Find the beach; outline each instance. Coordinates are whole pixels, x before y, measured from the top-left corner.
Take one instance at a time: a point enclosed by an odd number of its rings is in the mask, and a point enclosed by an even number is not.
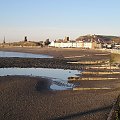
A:
[[[38,47],[3,47],[5,48],[1,47],[0,50],[1,51],[9,51],[10,53],[10,51],[14,52],[12,51],[17,52],[23,52],[37,54],[45,54],[50,55],[52,56],[61,58],[65,57],[78,56],[89,55],[93,56],[91,55],[96,55],[101,56],[98,54],[100,54],[105,57],[106,56],[104,55],[109,53],[105,51],[102,52],[102,54],[100,50],[88,49],[72,48],[56,48],[42,47],[44,48]]]
[[[39,81],[39,87],[42,83],[43,79],[39,78],[35,78],[22,76],[8,76],[6,77],[0,77],[0,102],[1,106],[0,108],[1,110],[0,115],[2,120],[17,120],[15,119],[24,120],[31,120],[29,119],[35,120],[39,120],[37,119],[44,120],[50,120],[48,119],[54,120],[67,119],[78,120],[82,119],[83,120],[90,120],[88,119],[97,120],[95,119],[100,120],[107,119],[107,117],[112,107],[112,105],[114,101],[117,97],[119,93],[119,89],[113,90],[102,90],[96,91],[98,90],[84,91],[58,91],[46,90],[46,87],[41,89],[37,89],[36,87]]]
[[[45,84],[48,84],[48,86],[44,86],[44,89],[40,87],[42,83],[44,85],[43,78],[37,78],[21,76],[8,76],[6,77],[0,77],[0,106],[1,104],[0,111],[0,118],[3,120],[17,120],[15,119],[24,120],[50,120],[48,119],[55,120],[65,119],[78,120],[90,120],[88,119],[97,120],[106,120],[111,109],[114,101],[117,97],[119,94],[119,89],[109,90],[99,90],[74,91],[70,90],[66,91],[53,91],[49,89],[48,89],[49,83],[47,79]]]
[[[112,87],[112,89],[102,90],[103,89],[97,90],[75,90],[77,91],[70,90],[56,91],[50,89],[51,80],[47,78],[36,77],[22,76],[4,76],[0,78],[0,105],[1,103],[0,112],[0,118],[3,120],[32,120],[91,120],[106,120],[116,99],[120,93],[120,84],[119,80],[102,82],[103,81],[93,81],[85,82],[81,81],[81,85],[84,87],[89,87],[93,85],[95,87],[102,86],[106,85],[108,87]],[[109,52],[104,52],[92,50],[67,49],[45,48],[8,48],[1,48],[0,50],[8,51],[25,52],[40,54],[45,54],[49,55],[54,56],[54,58],[46,59],[38,59],[30,58],[32,59],[16,58],[0,58],[0,67],[40,67],[70,69],[83,69],[83,65],[76,65],[66,64],[67,62],[71,62],[79,60],[79,61],[88,60],[109,60]],[[79,57],[84,55],[86,57]],[[28,62],[29,60],[29,64],[27,64]]]
[[[40,68],[50,68],[73,69],[77,70],[84,69],[82,68],[86,65],[76,64],[69,64],[68,62],[85,61],[89,61],[104,60],[108,60],[110,59],[110,55],[109,53],[104,51],[102,52],[98,50],[89,50],[74,48],[55,48],[29,48],[31,47],[27,48],[22,47],[14,48],[9,47],[7,48],[0,48],[0,51],[6,51],[23,52],[37,54],[44,54],[53,56],[53,58],[43,58],[39,59],[31,58],[27,59],[21,58],[0,58],[0,67],[2,68],[7,67],[25,67],[29,68],[33,67]]]

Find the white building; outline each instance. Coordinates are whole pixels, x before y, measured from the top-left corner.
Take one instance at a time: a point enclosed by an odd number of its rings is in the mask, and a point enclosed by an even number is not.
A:
[[[51,47],[64,48],[83,48],[87,49],[87,48],[91,49],[98,48],[102,45],[95,43],[97,42],[86,42],[80,41],[76,41],[72,42],[74,41],[62,42],[52,41],[50,45],[48,46]]]
[[[84,42],[83,45],[84,48],[89,48],[89,49],[93,48],[93,42]]]

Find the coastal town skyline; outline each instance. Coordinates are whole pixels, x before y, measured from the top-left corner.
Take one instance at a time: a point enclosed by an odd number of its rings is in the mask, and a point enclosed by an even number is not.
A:
[[[107,1],[109,0],[104,1],[104,0],[99,1],[93,0],[92,1],[86,0],[74,0],[76,1],[70,0],[57,0],[59,1],[54,0],[50,1],[50,0],[40,0],[33,1],[35,0],[27,1],[29,0],[23,1],[25,0],[18,1],[14,0],[8,1],[10,0],[4,0],[6,1],[1,1],[0,14],[1,14],[0,19],[0,42],[3,42],[5,36],[6,41],[9,42],[20,41],[24,39],[24,36],[28,36],[29,41],[30,40],[37,40],[35,41],[45,40],[48,38],[51,40],[60,39],[58,38],[63,38],[68,35],[71,39],[75,39],[80,36],[88,34],[109,35],[120,36],[120,32],[119,34],[120,28],[120,23],[119,25],[120,16],[118,13],[120,10],[119,6],[120,2],[119,0],[113,1],[111,0]]]

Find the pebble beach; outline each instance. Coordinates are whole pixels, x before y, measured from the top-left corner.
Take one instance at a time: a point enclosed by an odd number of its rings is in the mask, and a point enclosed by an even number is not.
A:
[[[81,87],[87,87],[93,86],[95,87],[107,85],[107,87],[111,87],[112,89],[105,90],[99,89],[101,90],[78,90],[72,91],[74,90],[68,90],[56,91],[50,89],[51,80],[47,78],[38,77],[20,76],[4,76],[0,78],[0,105],[1,103],[0,112],[0,118],[3,120],[32,120],[106,120],[110,112],[115,101],[120,93],[120,84],[119,80],[111,81],[87,81],[81,81]],[[92,50],[66,49],[48,48],[10,48],[1,48],[0,51],[4,51],[27,52],[37,54],[45,54],[53,56],[55,58],[43,58],[45,59],[31,58],[27,59],[23,58],[0,58],[0,68],[19,67],[28,68],[32,67],[41,68],[51,68],[68,69],[83,70],[84,66],[80,64],[81,65],[75,64],[67,64],[67,62],[81,61],[86,60],[109,60],[109,53],[105,52],[98,51]],[[86,57],[79,57],[84,55]]]

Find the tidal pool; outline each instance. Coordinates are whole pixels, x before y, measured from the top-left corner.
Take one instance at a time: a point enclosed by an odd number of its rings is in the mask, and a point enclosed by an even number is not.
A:
[[[76,70],[71,70],[57,69],[41,68],[0,68],[0,76],[14,75],[18,75],[33,76],[46,77],[52,79],[52,81],[53,81],[51,86],[50,87],[51,89],[56,90],[64,90],[71,89],[76,86],[73,84],[68,83],[68,77],[75,76],[78,74],[80,74],[80,71]]]
[[[41,54],[36,54],[28,53],[14,52],[10,52],[0,51],[0,57],[13,57],[26,58],[54,58],[52,56]]]

